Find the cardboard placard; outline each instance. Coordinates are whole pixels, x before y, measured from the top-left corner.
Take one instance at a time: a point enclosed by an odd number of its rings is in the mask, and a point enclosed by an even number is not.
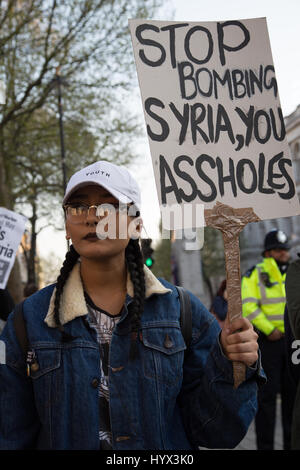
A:
[[[205,209],[212,209],[218,201],[233,208],[251,208],[260,219],[269,219],[300,214],[300,208],[295,185],[289,147],[286,139],[284,123],[265,18],[215,22],[176,22],[137,20],[129,20],[131,34],[159,201],[161,205],[203,204]]]
[[[5,289],[12,267],[13,267],[18,247],[25,229],[27,218],[17,213],[2,207],[0,207],[0,288]]]

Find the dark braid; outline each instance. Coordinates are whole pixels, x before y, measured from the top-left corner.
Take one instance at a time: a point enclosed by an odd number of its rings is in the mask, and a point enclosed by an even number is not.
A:
[[[60,330],[63,330],[60,320],[59,310],[60,308],[60,300],[63,289],[69,275],[77,261],[79,257],[79,255],[76,251],[72,244],[70,249],[67,253],[59,275],[57,279],[56,289],[56,293],[54,303],[54,316],[56,324]]]
[[[134,297],[129,307],[131,316],[132,335],[131,342],[130,358],[133,359],[137,353],[136,341],[138,329],[140,328],[140,321],[142,313],[144,309],[145,293],[145,288],[144,265],[142,253],[140,247],[139,240],[130,239],[125,251],[125,255],[127,266],[133,286],[134,293]]]

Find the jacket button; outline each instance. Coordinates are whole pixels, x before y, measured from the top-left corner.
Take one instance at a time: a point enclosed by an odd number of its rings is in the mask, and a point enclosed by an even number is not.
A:
[[[169,349],[170,347],[171,349],[174,345],[168,334],[166,334],[164,342],[164,346]]]
[[[99,379],[95,378],[94,378],[91,383],[92,387],[94,388],[98,388],[99,384]]]
[[[111,367],[112,372],[118,372],[122,370],[123,368],[124,370],[124,366],[122,366],[115,368]]]
[[[122,442],[120,441],[130,440],[130,436],[119,436],[117,437],[116,438],[116,442]]]

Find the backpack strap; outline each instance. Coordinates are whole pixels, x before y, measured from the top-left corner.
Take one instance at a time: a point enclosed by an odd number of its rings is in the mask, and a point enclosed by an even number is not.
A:
[[[179,296],[180,304],[181,308],[180,321],[181,329],[187,348],[190,346],[192,338],[192,314],[190,297],[187,291],[182,287],[176,286]]]
[[[17,339],[22,351],[23,352],[25,361],[26,361],[29,343],[28,344],[28,339],[26,327],[23,312],[23,305],[24,301],[20,302],[22,303],[17,304],[14,311],[13,322]]]

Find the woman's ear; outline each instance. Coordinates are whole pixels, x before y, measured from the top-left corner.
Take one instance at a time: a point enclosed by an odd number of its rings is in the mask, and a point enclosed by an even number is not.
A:
[[[66,240],[70,240],[71,238],[69,229],[68,224],[69,226],[68,221],[69,220],[65,219],[65,236]]]
[[[69,231],[66,223],[65,228],[65,232],[66,232],[65,236],[66,240],[70,240],[71,238],[70,233],[69,235]]]
[[[138,239],[141,237],[141,234],[143,226],[143,221],[141,217],[136,217],[129,223],[128,228],[128,234],[129,238]]]
[[[138,217],[137,219],[138,225],[137,224],[136,229],[139,233],[141,237],[141,234],[143,226],[143,221],[141,217]]]

